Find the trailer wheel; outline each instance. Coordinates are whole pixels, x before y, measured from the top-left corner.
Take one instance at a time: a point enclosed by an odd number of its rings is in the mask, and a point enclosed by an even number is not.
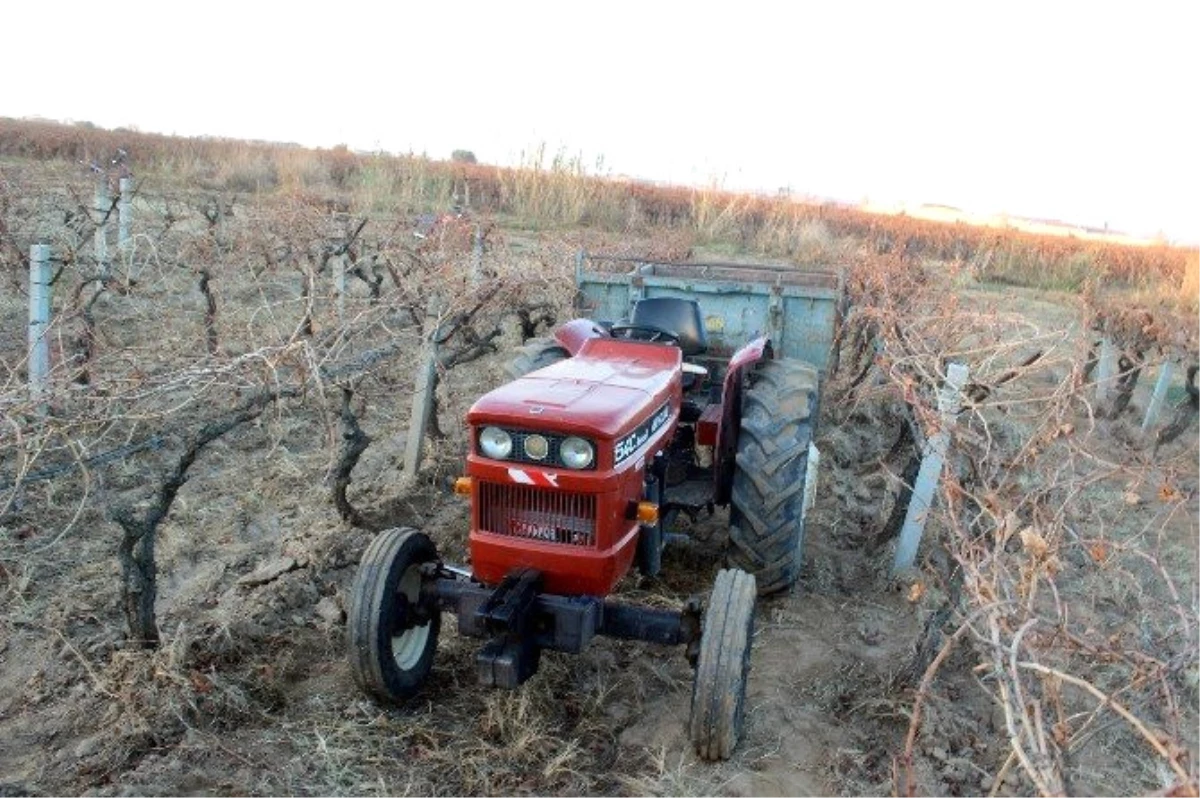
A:
[[[399,702],[414,695],[420,688],[431,670],[441,625],[441,615],[436,605],[421,601],[421,589],[424,579],[420,565],[438,560],[436,548],[427,535],[410,528],[394,528],[382,531],[365,551],[354,580],[347,616],[347,645],[352,674],[359,687],[382,701]]]
[[[689,728],[689,736],[700,758],[711,761],[729,759],[741,735],[743,727],[746,684],[750,661],[756,594],[755,578],[744,571],[734,569],[719,571],[703,619],[703,629],[694,683]]]
[[[755,575],[760,596],[790,589],[796,582],[801,571],[804,536],[803,508],[809,448],[816,423],[820,379],[815,367],[797,360],[763,360],[756,364],[742,402],[742,411],[731,497],[728,563]]]
[[[512,357],[505,367],[505,371],[512,380],[552,364],[568,358],[570,353],[553,339],[543,338],[532,338],[524,345],[516,349]]]

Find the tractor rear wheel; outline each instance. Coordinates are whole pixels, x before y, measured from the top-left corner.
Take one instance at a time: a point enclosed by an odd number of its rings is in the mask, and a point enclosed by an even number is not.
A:
[[[410,528],[393,528],[381,532],[366,550],[354,579],[347,616],[347,645],[352,674],[359,687],[376,698],[384,701],[399,702],[415,694],[430,673],[440,631],[441,615],[437,605],[422,599],[421,590],[425,578],[420,566],[438,560],[436,548],[427,535]]]
[[[689,728],[689,736],[700,758],[711,761],[729,759],[740,737],[744,723],[745,692],[751,652],[756,594],[755,578],[744,571],[734,569],[719,571],[703,619],[703,628],[694,683]]]
[[[793,360],[765,360],[757,362],[742,400],[742,413],[731,496],[728,563],[755,575],[760,596],[791,589],[800,576],[804,535],[804,498],[809,449],[815,429],[819,391],[819,374],[810,364]]]
[[[527,374],[568,358],[570,353],[553,339],[543,338],[533,338],[520,348],[516,349],[510,361],[505,367],[505,371],[511,379],[516,379]]]

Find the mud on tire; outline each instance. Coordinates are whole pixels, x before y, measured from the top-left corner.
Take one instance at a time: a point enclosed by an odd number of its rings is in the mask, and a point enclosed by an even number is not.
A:
[[[754,576],[735,569],[719,571],[704,615],[703,631],[694,682],[688,733],[699,757],[708,761],[729,759],[741,736],[744,723],[745,695],[752,643],[756,592]]]
[[[765,360],[757,362],[743,397],[741,422],[731,496],[728,563],[754,575],[760,596],[791,589],[800,575],[804,537],[803,508],[809,447],[814,434],[819,393],[819,374],[813,366],[797,360]]]
[[[543,338],[532,338],[524,345],[515,350],[512,357],[505,366],[505,372],[510,379],[515,379],[552,364],[568,358],[570,353],[553,339]]]
[[[347,652],[353,678],[359,687],[377,699],[387,702],[399,702],[412,696],[418,691],[430,673],[440,632],[441,616],[436,606],[419,608],[429,617],[424,623],[414,622],[409,614],[418,610],[422,580],[420,565],[438,560],[436,548],[427,535],[410,528],[392,528],[381,532],[365,551],[354,580],[347,615]]]

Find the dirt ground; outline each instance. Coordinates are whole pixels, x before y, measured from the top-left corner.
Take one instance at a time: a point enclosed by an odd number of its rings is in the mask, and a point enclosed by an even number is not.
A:
[[[335,523],[296,525],[321,514],[306,506],[305,462],[321,457],[319,440],[312,451],[270,451],[270,430],[258,429],[233,437],[205,474],[193,477],[162,535],[160,614],[167,644],[155,655],[119,650],[115,561],[103,538],[64,539],[28,561],[5,630],[0,715],[6,793],[382,793],[709,792],[744,795],[841,793],[850,761],[867,791],[884,790],[892,723],[863,722],[900,712],[887,697],[887,684],[914,639],[919,615],[884,575],[882,560],[872,561],[844,534],[846,501],[870,514],[868,491],[848,489],[840,468],[824,474],[809,533],[809,561],[803,590],[759,605],[745,738],[733,761],[707,766],[692,754],[684,736],[691,672],[680,651],[603,639],[579,657],[547,653],[541,673],[520,690],[506,694],[473,685],[473,641],[460,640],[446,627],[432,683],[422,698],[401,709],[380,708],[356,692],[342,650],[342,609],[355,564],[371,534]],[[394,469],[400,435],[379,432],[379,444],[361,464],[360,502],[385,525],[416,525],[433,535],[447,559],[460,561],[468,522],[464,503],[431,483],[401,493],[385,476]],[[633,574],[621,585],[620,598],[669,606],[706,589],[718,567],[725,515],[720,511],[696,530],[709,541],[668,554],[665,579],[644,585]],[[227,471],[219,460],[238,460],[246,492],[227,493]],[[43,540],[50,532],[33,528],[30,540]]]
[[[745,737],[730,762],[700,763],[683,733],[692,682],[683,651],[601,639],[580,657],[546,653],[539,674],[516,692],[490,691],[473,683],[474,641],[459,639],[447,624],[428,690],[402,708],[378,706],[355,690],[343,652],[344,607],[357,560],[373,533],[341,524],[318,477],[328,469],[325,430],[303,411],[260,420],[215,443],[197,464],[159,535],[161,649],[150,653],[123,648],[115,528],[93,509],[71,519],[83,490],[130,490],[140,478],[133,466],[114,465],[98,487],[67,480],[31,484],[20,508],[5,521],[6,558],[0,576],[0,794],[698,794],[753,795],[889,794],[911,711],[914,647],[939,597],[890,576],[891,549],[873,540],[893,506],[898,484],[887,457],[903,421],[886,405],[839,407],[829,394],[818,435],[823,467],[808,528],[802,584],[793,594],[761,601],[756,622]],[[355,471],[351,497],[374,529],[412,525],[431,533],[447,561],[462,562],[467,528],[466,506],[446,488],[460,463],[463,436],[458,422],[470,400],[500,379],[501,353],[453,373],[442,390],[442,425],[450,437],[433,445],[428,471],[413,485],[401,480],[408,397],[382,393],[367,398],[362,426],[374,440]],[[976,662],[964,653],[948,660],[918,740],[921,789],[940,794],[1026,794],[1032,787],[1012,768],[1003,784],[992,783],[1008,752],[1003,721],[971,674]],[[672,607],[712,584],[726,519],[720,510],[695,528],[696,544],[667,551],[664,578],[646,583],[631,574],[620,586],[618,599]],[[1197,500],[1194,490],[1183,512],[1163,523],[1185,591],[1195,592]],[[1171,450],[1181,484],[1195,486],[1196,438]],[[1104,792],[1141,792],[1155,775],[1135,774]]]

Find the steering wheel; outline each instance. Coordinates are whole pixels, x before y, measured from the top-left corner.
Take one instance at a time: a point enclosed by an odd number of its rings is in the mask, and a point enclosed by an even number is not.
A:
[[[661,342],[679,344],[679,337],[671,331],[649,324],[613,325],[608,332],[615,338],[652,342]]]

